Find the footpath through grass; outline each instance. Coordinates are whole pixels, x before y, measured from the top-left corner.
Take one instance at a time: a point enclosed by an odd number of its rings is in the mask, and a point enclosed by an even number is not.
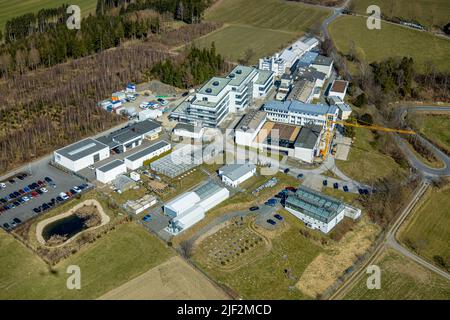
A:
[[[381,61],[390,57],[401,57],[405,56],[412,57],[419,72],[424,70],[426,64],[431,63],[440,71],[450,71],[450,65],[448,62],[448,54],[450,51],[450,40],[437,37],[429,33],[414,30],[383,22],[380,30],[369,30],[366,25],[366,19],[363,17],[349,16],[344,16],[335,20],[329,27],[330,34],[339,52],[344,54],[348,54],[353,41],[357,52],[362,52],[361,58],[370,63],[377,61]]]
[[[381,300],[379,299],[394,300],[403,299],[412,300],[449,299],[450,295],[450,282],[444,278],[431,271],[424,268],[413,261],[398,253],[389,249],[383,253],[382,257],[375,263],[381,268],[381,288],[369,290],[367,287],[367,277],[363,276],[355,286],[345,297],[345,299],[354,300]]]
[[[93,243],[86,246],[77,253],[55,266],[52,271],[38,257],[10,235],[0,229],[0,255],[2,263],[2,271],[0,275],[0,299],[93,299],[156,266],[167,260],[173,253],[161,242],[136,223],[130,222],[118,226],[107,234]],[[81,270],[81,290],[68,290],[66,286],[67,275],[66,270],[68,265],[78,265]]]

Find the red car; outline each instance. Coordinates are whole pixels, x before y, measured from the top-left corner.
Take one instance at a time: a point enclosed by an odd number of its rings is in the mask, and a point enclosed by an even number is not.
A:
[[[35,191],[34,190],[31,194],[32,197],[34,198],[38,196],[39,194]]]
[[[37,182],[39,186],[43,186],[46,184],[42,181],[40,180]]]
[[[67,193],[66,191],[66,195],[69,197],[72,197],[72,193],[69,191]]]

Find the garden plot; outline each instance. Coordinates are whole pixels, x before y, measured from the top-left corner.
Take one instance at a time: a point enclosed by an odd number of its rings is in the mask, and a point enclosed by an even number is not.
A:
[[[245,264],[249,263],[257,257],[267,252],[269,248],[269,244],[267,240],[252,229],[247,221],[238,219],[234,219],[231,223],[221,229],[201,242],[198,248],[199,257],[206,262],[207,268],[217,268],[225,270],[230,270],[238,268]]]

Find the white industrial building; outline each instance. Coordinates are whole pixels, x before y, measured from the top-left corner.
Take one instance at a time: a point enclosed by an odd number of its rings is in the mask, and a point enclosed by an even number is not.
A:
[[[148,119],[147,120],[134,123],[126,126],[116,131],[109,134],[96,139],[99,142],[105,145],[109,146],[110,150],[116,153],[122,153],[130,150],[141,145],[143,140],[143,139],[147,139],[152,140],[157,138],[162,129],[161,123]]]
[[[251,146],[257,135],[263,126],[266,121],[267,116],[266,112],[259,110],[250,110],[241,120],[236,128],[235,133],[235,140],[236,144],[246,146]]]
[[[147,110],[143,110],[138,113],[138,121],[144,121],[148,119],[150,119],[154,120],[158,118],[162,117],[163,113],[160,109],[145,109]]]
[[[54,162],[59,165],[60,165],[71,171],[76,172],[105,159],[110,156],[110,150],[108,146],[94,139],[88,138],[80,141],[58,150],[54,151]]]
[[[223,182],[228,185],[235,188],[240,184],[245,181],[249,179],[256,174],[256,166],[252,164],[247,163],[243,164],[232,164],[226,165],[220,168],[218,172]]]
[[[166,229],[170,233],[175,235],[185,230],[204,218],[206,212],[225,200],[229,198],[229,190],[218,185],[211,181],[208,182],[197,188],[192,191],[187,192],[168,202],[163,209],[166,215],[172,218],[169,225]]]
[[[330,89],[328,93],[328,97],[332,97],[334,96],[339,97],[343,102],[346,95],[347,90],[348,86],[348,81],[340,80],[334,80]]]
[[[174,127],[173,131],[174,135],[181,137],[184,137],[193,139],[198,140],[202,139],[205,129],[204,127],[191,123],[179,123]]]
[[[312,50],[320,44],[317,38],[304,36],[285,49],[281,53],[277,53],[270,57],[266,57],[259,60],[259,69],[266,70],[274,72],[277,77],[285,73],[287,69],[294,67],[300,58],[306,53]]]
[[[187,97],[176,109],[172,111],[169,117],[172,120],[187,123],[197,123],[207,127],[217,127],[225,118],[230,113],[245,110],[250,104],[253,98],[265,97],[274,85],[274,77],[272,72],[261,72],[256,68],[238,65],[234,68],[227,77],[213,77],[196,92]]]
[[[276,150],[279,152],[308,163],[313,163],[315,159],[320,153],[322,137],[325,130],[322,125],[307,124],[303,126],[280,123],[277,124],[268,120],[267,112],[259,110],[253,110],[242,118],[235,130],[235,140],[236,144],[263,150]]]
[[[151,159],[156,157],[170,150],[171,148],[171,144],[165,141],[160,141],[153,144],[148,147],[141,150],[128,156],[124,159],[126,167],[131,170],[135,170],[143,166],[144,162]]]
[[[311,67],[322,73],[326,74],[327,78],[331,77],[331,73],[333,68],[333,59],[330,58],[322,55],[318,55],[320,56],[317,56],[313,62],[312,61]]]
[[[330,105],[332,105],[336,106],[339,110],[339,118],[343,120],[347,120],[350,116],[352,112],[352,108],[342,100],[341,99],[340,97],[334,96],[329,96],[327,99]]]
[[[272,121],[303,126],[308,125],[319,125],[326,129],[327,126],[327,120],[336,121],[339,113],[337,106],[330,106],[322,104],[308,104],[293,100],[289,100],[287,101],[269,101],[262,107],[267,113],[267,118]],[[330,129],[334,129],[335,123],[330,123]]]
[[[345,216],[355,220],[361,216],[361,210],[357,208],[348,205],[334,198],[322,194],[309,188],[302,186],[300,186],[295,193],[288,196],[285,203],[285,209],[305,223],[309,228],[318,229],[323,232],[326,233],[330,232]]]
[[[126,173],[127,169],[125,164],[123,161],[119,160],[116,159],[98,168],[96,168],[96,179],[100,182],[107,184],[116,179],[117,176],[121,174]]]

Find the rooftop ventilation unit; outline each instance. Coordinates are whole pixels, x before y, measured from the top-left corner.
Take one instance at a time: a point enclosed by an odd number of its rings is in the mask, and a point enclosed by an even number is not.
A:
[[[229,76],[229,78],[235,78],[235,74],[233,73],[232,72]]]
[[[219,82],[218,81],[214,81],[213,84],[213,86],[218,86],[219,84]]]
[[[235,72],[238,74],[242,74],[242,69],[241,71],[240,69]]]
[[[206,93],[212,93],[212,89],[210,88],[208,88],[204,91],[206,91]]]

